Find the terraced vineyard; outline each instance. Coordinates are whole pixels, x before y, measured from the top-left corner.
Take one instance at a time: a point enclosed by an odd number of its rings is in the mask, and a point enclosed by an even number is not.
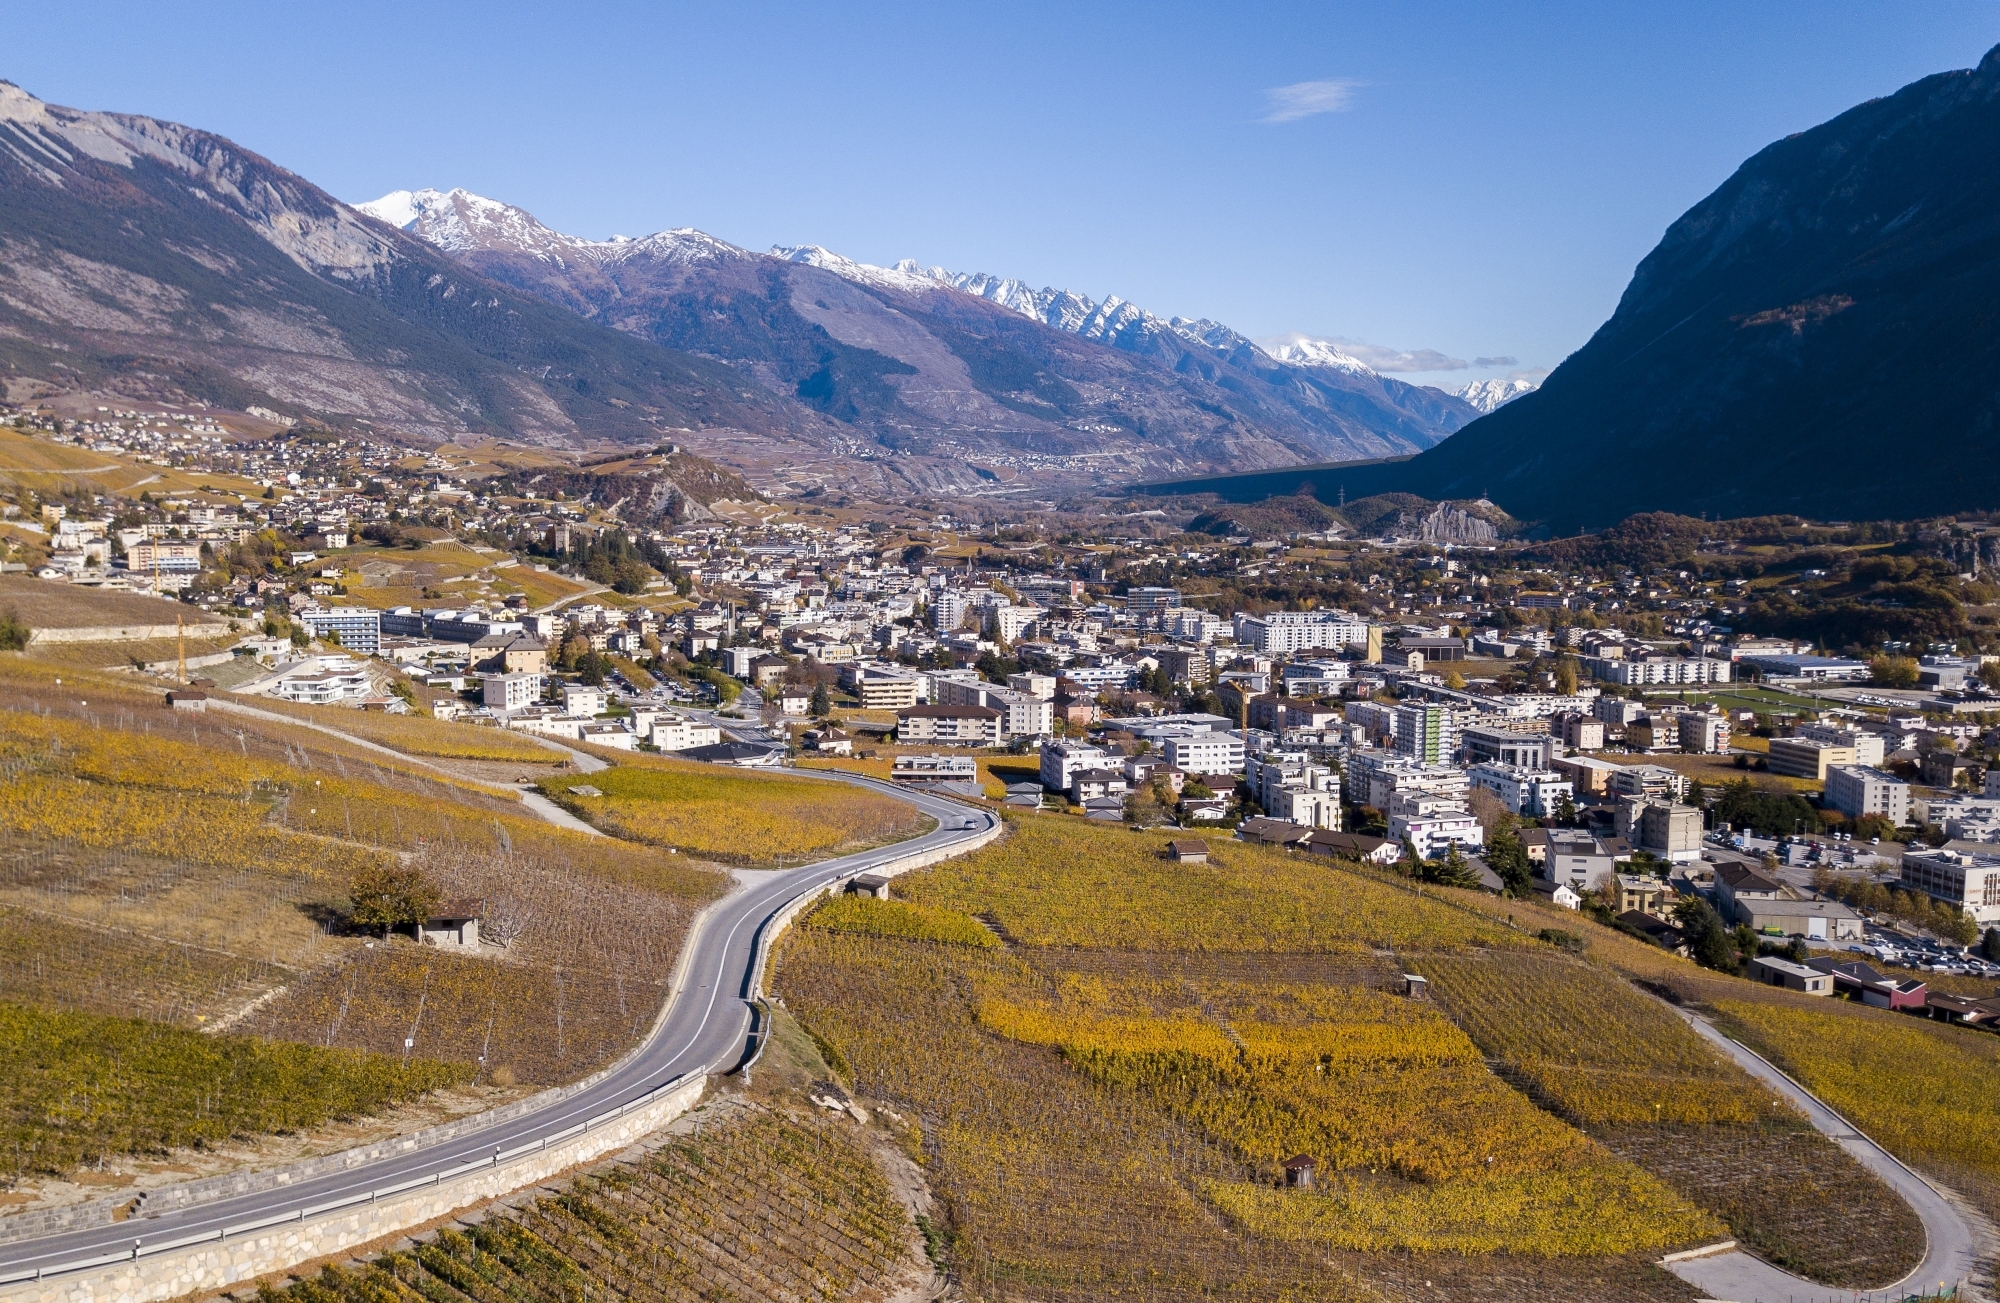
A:
[[[1451,1281],[1451,1296],[1478,1299],[1684,1299],[1686,1287],[1650,1264],[1661,1252],[1726,1235],[1713,1213],[1488,1071],[1483,1049],[1437,1007],[1393,993],[1407,955],[1506,956],[1533,964],[1558,953],[1509,923],[1372,871],[1216,841],[1206,867],[1166,862],[1159,837],[1053,819],[1013,821],[1003,843],[898,880],[898,893],[918,905],[983,920],[1006,945],[975,948],[882,928],[802,926],[784,942],[774,984],[790,1008],[852,1073],[857,1092],[922,1119],[928,1177],[948,1207],[954,1265],[969,1294],[979,1298],[1352,1298],[1429,1293],[1425,1282]],[[1279,1162],[1302,1151],[1318,1161],[1318,1190],[1284,1190]]]
[[[1668,1008],[1604,969],[1558,954],[1515,953],[1414,958],[1412,966],[1431,977],[1435,994],[1485,1052],[1534,1098],[1727,1222],[1733,1236],[1767,1260],[1813,1280],[1836,1287],[1872,1288],[1901,1279],[1920,1259],[1924,1233],[1908,1205],[1788,1105],[1715,1051]]]
[[[1067,818],[1014,820],[1007,838],[946,872],[911,879],[909,899],[992,919],[1022,945],[1139,951],[1318,952],[1365,954],[1376,948],[1450,949],[1467,946],[1520,947],[1533,943],[1510,928],[1417,894],[1406,885],[1373,875],[1340,871],[1327,860],[1233,842],[1212,840],[1208,865],[1182,865],[1164,859],[1165,834],[1142,834]]]
[[[0,1000],[0,1138],[0,1183],[10,1184],[26,1173],[61,1174],[87,1161],[113,1154],[152,1153],[256,1131],[292,1130],[362,1113],[468,1079],[469,1068],[418,1059],[406,1064],[387,1056],[264,1042],[238,1035],[208,1036],[138,1019],[40,1011]]]
[[[328,1268],[315,1277],[261,1297],[298,1303],[493,1303],[499,1300],[568,1300],[609,1297],[640,1303],[701,1303],[730,1299],[780,1299],[806,1303],[850,1298],[860,1289],[920,1280],[915,1229],[871,1157],[836,1125],[743,1108],[643,1158],[577,1179],[568,1190],[463,1230],[448,1230],[416,1249],[387,1255],[364,1268]]]
[[[737,773],[685,761],[636,756],[586,779],[566,776],[542,780],[542,791],[577,814],[616,835],[653,846],[669,847],[734,865],[775,865],[782,860],[793,864],[915,834],[930,822],[910,805],[869,789],[812,778]],[[579,786],[593,788],[597,795],[574,791]]]
[[[172,711],[126,676],[58,674],[14,654],[0,654],[0,991],[45,1013],[136,1014],[179,1029],[227,1026],[292,1049],[375,1052],[449,1061],[452,1077],[523,1086],[577,1079],[619,1056],[654,1020],[692,916],[724,883],[678,854],[553,828],[506,793],[437,776],[311,729],[265,720]],[[418,867],[448,897],[480,898],[485,944],[477,954],[455,954],[360,932],[344,922],[349,884],[358,869],[398,861]],[[126,1144],[125,1132],[104,1128],[105,1143]],[[257,1113],[236,1112],[247,1137]]]

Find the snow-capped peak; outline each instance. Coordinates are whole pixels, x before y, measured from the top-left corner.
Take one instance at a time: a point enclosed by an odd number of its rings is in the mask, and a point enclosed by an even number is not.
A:
[[[906,259],[891,269],[855,261],[816,245],[804,246],[773,246],[768,255],[787,261],[813,266],[856,282],[905,292],[920,293],[938,288],[938,278]]]
[[[524,253],[564,267],[576,261],[603,265],[645,255],[668,261],[688,262],[750,256],[747,252],[691,228],[668,229],[639,239],[618,234],[605,241],[593,241],[561,233],[545,226],[525,210],[460,189],[397,191],[352,207],[455,254],[482,250]]]
[[[1360,360],[1342,351],[1329,340],[1295,334],[1262,346],[1265,352],[1278,361],[1298,366],[1331,369],[1360,374],[1374,374],[1373,370]]]
[[[1501,406],[1540,387],[1541,379],[1521,376],[1473,381],[1455,391],[1456,395],[1484,414],[1489,414]]]
[[[358,211],[405,231],[414,231],[422,212],[417,191],[396,190],[375,200],[351,205]],[[420,193],[428,198],[437,196],[439,192],[427,190]]]

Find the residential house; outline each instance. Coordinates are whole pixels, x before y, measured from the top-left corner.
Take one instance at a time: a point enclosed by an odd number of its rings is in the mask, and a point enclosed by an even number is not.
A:
[[[1788,897],[1780,882],[1751,867],[1737,862],[1731,861],[1718,864],[1715,871],[1716,893],[1721,915],[1729,922],[1747,922],[1748,906],[1754,904],[1768,904]]]
[[[1402,857],[1400,844],[1384,838],[1360,834],[1322,829],[1313,831],[1303,844],[1308,853],[1340,858],[1358,859],[1380,865],[1394,864]]]

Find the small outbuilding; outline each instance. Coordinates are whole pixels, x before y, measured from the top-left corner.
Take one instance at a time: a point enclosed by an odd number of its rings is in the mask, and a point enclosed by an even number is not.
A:
[[[1826,996],[1832,993],[1833,980],[1831,975],[1810,967],[1771,956],[1760,956],[1750,962],[1750,975],[1753,980],[1769,985],[1778,986],[1816,996]]]
[[[425,919],[418,929],[418,942],[446,948],[475,949],[479,948],[479,923],[484,903],[481,899],[461,898],[444,901],[431,916]]]
[[[1407,998],[1423,1000],[1429,998],[1427,979],[1421,975],[1407,973],[1403,975],[1403,988],[1402,992]]]
[[[1167,842],[1165,854],[1167,858],[1178,863],[1207,864],[1209,855],[1209,848],[1206,842],[1198,839],[1174,839]]]
[[[208,703],[208,693],[196,688],[180,688],[167,692],[166,702],[175,710],[205,711]]]
[[[1283,1165],[1286,1185],[1291,1187],[1303,1189],[1313,1189],[1317,1161],[1311,1155],[1299,1154],[1285,1161]]]
[[[890,878],[873,874],[861,874],[850,881],[850,890],[855,894],[878,900],[890,900]]]

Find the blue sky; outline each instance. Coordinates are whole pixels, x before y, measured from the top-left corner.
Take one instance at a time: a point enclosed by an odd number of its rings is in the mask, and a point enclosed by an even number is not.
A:
[[[9,4],[0,74],[53,102],[163,116],[223,133],[354,202],[397,188],[461,186],[526,207],[551,226],[592,238],[692,225],[751,248],[814,242],[867,262],[906,258],[1126,298],[1161,314],[1215,318],[1255,337],[1300,332],[1490,364],[1410,373],[1433,384],[1556,364],[1607,316],[1634,267],[1671,221],[1764,144],[1932,72],[1972,65],[2000,38],[2000,8],[1989,0],[1613,3],[808,5],[135,4]]]

